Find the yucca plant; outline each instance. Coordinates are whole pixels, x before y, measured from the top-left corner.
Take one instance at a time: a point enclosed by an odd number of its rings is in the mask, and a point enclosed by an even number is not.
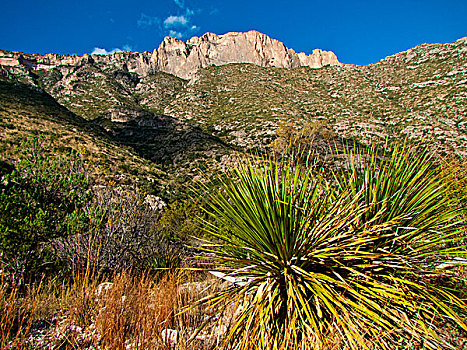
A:
[[[220,187],[208,196],[206,210],[213,220],[204,221],[205,228],[217,242],[206,247],[215,256],[208,259],[231,276],[243,282],[200,301],[220,305],[238,304],[238,310],[225,342],[227,348],[237,349],[256,348],[269,349],[324,348],[331,345],[352,348],[378,348],[389,349],[419,346],[436,349],[450,346],[438,336],[437,325],[440,320],[448,320],[467,330],[463,318],[466,314],[467,306],[449,287],[436,285],[436,278],[443,271],[436,269],[453,256],[464,257],[463,247],[451,244],[458,238],[460,225],[457,221],[458,214],[445,195],[449,187],[437,174],[435,163],[426,151],[416,154],[413,149],[397,147],[391,151],[386,146],[380,155],[376,146],[366,151],[347,151],[344,156],[351,161],[344,171],[334,171],[334,180],[328,181],[292,160],[278,163],[271,159],[240,162],[229,178],[220,180]]]

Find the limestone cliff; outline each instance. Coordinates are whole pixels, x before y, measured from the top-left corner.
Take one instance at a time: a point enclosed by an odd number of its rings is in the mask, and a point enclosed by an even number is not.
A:
[[[184,79],[189,79],[194,76],[199,69],[212,65],[222,65],[230,63],[251,63],[265,67],[271,66],[285,68],[292,68],[302,66],[318,68],[328,65],[341,65],[333,52],[315,49],[312,54],[298,53],[286,47],[283,43],[257,31],[250,31],[245,33],[234,32],[221,35],[207,33],[200,37],[194,37],[185,42],[172,37],[166,37],[160,45],[153,53],[147,52],[140,53],[126,52],[119,52],[109,55],[87,55],[82,56],[49,54],[43,55],[33,55],[16,52],[0,51],[0,65],[9,66],[17,66],[35,70],[59,68],[63,70],[67,67],[74,67],[83,65],[87,63],[100,63],[113,65],[125,71],[144,76],[156,71],[161,71],[173,74]]]
[[[245,33],[228,33],[224,35],[218,35],[211,33],[207,33],[200,37],[193,37],[186,42],[170,37],[166,37],[157,50],[154,50],[151,61],[156,69],[170,73],[183,78],[189,78],[200,68],[212,65],[221,65],[229,63],[251,63],[265,67],[271,66],[285,68],[292,68],[302,66],[307,66],[318,68],[328,65],[340,65],[335,54],[317,49],[310,56],[303,53],[296,54],[294,50],[288,48],[281,42],[256,31],[250,31]]]

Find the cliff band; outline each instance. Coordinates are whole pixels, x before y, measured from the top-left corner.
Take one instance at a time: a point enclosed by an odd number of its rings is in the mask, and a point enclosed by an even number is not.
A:
[[[222,35],[207,33],[200,37],[194,37],[185,42],[173,37],[166,37],[157,49],[152,52],[137,53],[125,51],[107,55],[68,55],[48,54],[44,55],[5,51],[0,50],[0,65],[7,66],[21,66],[28,69],[38,70],[42,69],[46,70],[64,66],[74,67],[94,62],[114,65],[119,69],[143,76],[159,71],[173,74],[184,79],[191,79],[199,69],[213,65],[217,66],[232,63],[250,63],[265,67],[293,68],[303,66],[318,68],[328,65],[342,65],[333,52],[315,49],[312,54],[297,53],[292,49],[287,48],[283,43],[257,31],[250,31],[243,33],[232,32]]]

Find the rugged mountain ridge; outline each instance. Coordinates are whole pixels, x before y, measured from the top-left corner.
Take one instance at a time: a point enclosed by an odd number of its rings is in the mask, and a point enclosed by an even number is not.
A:
[[[312,54],[297,53],[292,49],[287,48],[283,43],[257,31],[250,31],[245,33],[230,32],[224,35],[218,35],[211,33],[207,33],[200,37],[194,37],[185,42],[172,37],[166,37],[157,50],[154,50],[151,60],[157,69],[187,79],[192,77],[199,69],[213,65],[217,66],[232,63],[250,63],[265,67],[294,68],[302,66],[307,66],[313,68],[320,68],[327,65],[341,65],[336,56],[333,52],[315,49]]]
[[[142,76],[146,76],[157,71],[169,73],[184,79],[191,79],[199,69],[213,65],[222,65],[230,63],[251,63],[265,67],[293,68],[303,66],[318,68],[328,65],[341,65],[336,56],[333,52],[315,49],[312,54],[297,53],[292,49],[287,48],[283,43],[257,31],[250,31],[244,33],[232,32],[222,35],[207,33],[200,37],[194,37],[185,42],[173,37],[166,37],[157,49],[152,52],[119,52],[109,55],[69,55],[47,54],[43,55],[4,51],[0,49],[0,65],[37,70],[49,70],[59,68],[63,73],[73,67],[77,67],[90,63],[101,63],[115,66],[122,70]]]
[[[467,40],[463,38],[452,43],[440,44],[422,44],[404,52],[395,54],[368,66],[347,65],[343,66],[327,66],[317,70],[304,67],[292,69],[280,69],[273,67],[259,67],[255,65],[226,65],[206,68],[200,71],[198,79],[188,84],[164,110],[164,114],[198,123],[222,139],[240,147],[265,147],[274,140],[281,125],[288,124],[296,128],[326,124],[337,136],[364,142],[387,139],[410,139],[416,142],[430,143],[432,148],[467,155]]]
[[[346,65],[326,65],[318,69],[298,65],[300,61],[282,44],[258,33],[251,32],[212,37],[208,34],[184,43],[175,39],[166,39],[157,52],[158,58],[151,64],[151,59],[156,54],[123,52],[105,56],[69,57],[61,62],[61,56],[51,54],[34,58],[16,53],[6,53],[0,72],[9,82],[19,82],[47,92],[60,104],[97,127],[104,129],[112,140],[132,148],[138,154],[174,172],[192,177],[200,167],[212,168],[223,167],[224,160],[231,152],[270,147],[281,134],[302,130],[324,130],[324,134],[363,142],[386,139],[409,139],[415,142],[429,142],[438,150],[467,156],[467,42],[465,38],[446,44],[424,44],[391,56],[368,66]],[[261,66],[275,62],[222,64],[223,53],[233,51],[240,58],[245,57],[229,46],[231,41],[246,41],[238,47],[245,47],[248,36],[253,35],[254,50],[250,60],[273,56],[290,70],[274,66]],[[220,63],[200,68],[190,81],[159,70],[154,62],[164,62],[166,70],[179,64],[182,70],[194,69],[189,60],[192,55],[204,56],[202,65],[212,62]],[[220,48],[210,51],[210,44]]]

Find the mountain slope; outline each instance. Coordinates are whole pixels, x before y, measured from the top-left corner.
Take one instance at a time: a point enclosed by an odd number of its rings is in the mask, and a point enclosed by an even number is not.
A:
[[[238,42],[241,49],[249,46],[243,42],[262,43],[244,56],[264,58],[285,49],[283,45],[255,31],[218,36],[207,34],[184,43],[168,38],[155,54],[122,52],[107,56],[64,56],[50,55],[29,57],[3,52],[2,74],[10,79],[42,87],[64,106],[87,120],[95,120],[96,125],[105,127],[110,135],[123,144],[129,145],[150,160],[163,162],[167,166],[187,168],[186,163],[202,154],[211,159],[218,159],[230,152],[224,143],[246,149],[267,147],[277,136],[277,129],[286,124],[299,128],[316,125],[323,125],[340,137],[365,142],[373,139],[404,138],[430,143],[441,151],[452,151],[467,156],[466,114],[467,80],[467,43],[465,39],[446,44],[425,44],[387,58],[370,66],[339,65],[327,65],[317,69],[306,67],[282,68],[240,63],[209,66],[197,70],[189,81],[158,70],[164,51],[170,67],[177,62],[184,67],[195,52],[207,52],[210,62],[220,63],[227,48],[234,49],[233,43]],[[153,126],[150,134],[139,128],[147,123],[155,125],[169,123],[165,137],[154,136],[159,132]],[[178,132],[170,134],[178,128],[186,128],[193,139],[186,143]],[[109,122],[109,117],[117,112],[120,116],[126,113],[125,122]],[[184,150],[184,161],[180,163],[175,155],[177,149]],[[176,147],[170,144],[172,135],[182,143]],[[272,65],[264,61],[261,65]]]
[[[167,114],[197,122],[234,144],[250,147],[259,144],[267,145],[274,136],[274,131],[281,122],[291,122],[300,126],[306,123],[326,122],[338,135],[366,142],[370,139],[390,137],[395,138],[407,137],[417,140],[434,141],[441,149],[452,149],[461,154],[467,154],[466,114],[467,80],[467,45],[464,39],[454,43],[422,45],[368,66],[324,67],[316,70],[305,67],[291,69],[265,68],[252,65],[233,64],[203,69],[165,110]]]
[[[54,153],[65,154],[71,150],[80,151],[84,156],[91,175],[100,185],[113,180],[120,184],[138,185],[166,200],[173,199],[186,191],[184,182],[186,178],[198,175],[200,169],[207,169],[221,157],[232,152],[223,142],[195,127],[171,117],[160,115],[145,111],[128,109],[116,110],[92,121],[88,121],[74,114],[59,104],[48,94],[36,87],[9,80],[0,77],[0,147],[2,159],[11,162],[21,156],[23,142],[32,137],[40,138],[43,145],[52,149]]]
[[[3,159],[15,160],[21,151],[21,143],[31,137],[41,138],[43,143],[51,146],[58,152],[65,152],[71,149],[83,152],[94,175],[98,177],[107,176],[111,178],[118,177],[124,182],[131,182],[138,178],[158,182],[166,175],[153,164],[137,156],[128,149],[121,147],[111,140],[103,129],[91,125],[85,120],[69,111],[54,100],[51,96],[36,88],[16,82],[12,82],[0,77],[0,144]],[[123,172],[125,168],[131,172]],[[104,177],[99,180],[106,181]]]

